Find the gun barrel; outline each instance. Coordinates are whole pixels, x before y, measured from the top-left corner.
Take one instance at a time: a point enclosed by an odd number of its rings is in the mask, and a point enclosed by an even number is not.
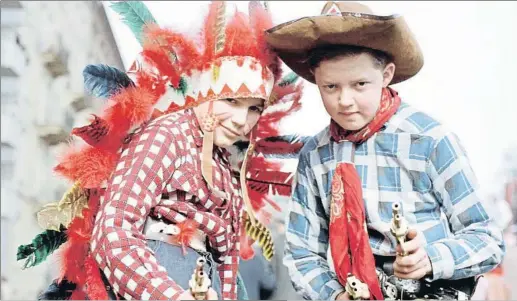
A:
[[[401,206],[400,203],[396,202],[397,203],[393,203],[392,207],[393,215],[395,216],[400,215]]]
[[[206,300],[206,294],[211,282],[207,277],[204,270],[204,266],[207,261],[205,257],[199,257],[196,262],[196,266],[193,274],[189,282],[190,291],[195,300]]]
[[[196,263],[198,268],[200,267],[204,267],[202,266],[206,263],[206,259],[203,257],[199,257],[201,258],[198,258]]]
[[[200,286],[202,285],[204,277],[204,272],[203,267],[206,262],[206,259],[202,257],[199,257],[196,264],[195,278],[195,282]]]
[[[402,218],[400,214],[396,214],[394,217],[394,221],[393,219],[395,226],[395,227],[400,228],[401,228],[401,220]]]
[[[200,271],[196,273],[196,283],[198,286],[202,286],[203,282],[204,272],[202,271]]]

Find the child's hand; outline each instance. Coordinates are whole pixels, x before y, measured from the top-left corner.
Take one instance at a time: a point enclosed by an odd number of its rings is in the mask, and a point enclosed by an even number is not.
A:
[[[418,280],[431,273],[432,269],[431,262],[424,248],[424,243],[423,234],[415,229],[410,229],[407,235],[408,241],[403,244],[403,250],[409,253],[407,256],[402,256],[398,254],[402,252],[401,246],[397,246],[397,255],[394,264],[394,275],[399,278],[406,279],[413,279]]]
[[[345,291],[341,292],[343,293],[338,294],[335,300],[351,300],[347,292]]]

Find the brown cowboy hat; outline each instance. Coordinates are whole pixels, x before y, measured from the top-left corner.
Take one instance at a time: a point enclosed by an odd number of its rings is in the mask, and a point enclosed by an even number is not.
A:
[[[325,5],[320,16],[305,17],[278,25],[266,31],[266,38],[271,47],[292,70],[310,82],[316,82],[307,62],[309,51],[315,47],[327,45],[349,45],[360,46],[385,52],[391,56],[396,67],[395,73],[391,84],[399,83],[410,78],[418,73],[423,65],[423,54],[414,36],[402,16],[397,15],[383,16],[374,15],[370,8],[356,2],[335,2],[329,1]]]

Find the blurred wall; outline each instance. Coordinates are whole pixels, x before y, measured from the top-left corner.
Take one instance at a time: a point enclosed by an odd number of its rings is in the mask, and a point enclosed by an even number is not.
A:
[[[21,269],[22,261],[16,262],[17,247],[22,244],[29,244],[35,236],[44,230],[37,225],[35,214],[45,204],[59,199],[70,184],[54,175],[52,169],[56,164],[56,157],[67,144],[72,127],[86,124],[89,117],[101,104],[83,94],[82,70],[88,64],[102,63],[124,68],[102,4],[94,1],[64,2],[39,2],[1,1],[1,26],[2,52],[1,61],[2,89],[1,102],[2,124],[1,129],[2,175],[1,192],[2,250],[1,255],[2,299],[34,299],[41,290],[49,285],[56,272],[55,257],[35,267],[25,270]]]

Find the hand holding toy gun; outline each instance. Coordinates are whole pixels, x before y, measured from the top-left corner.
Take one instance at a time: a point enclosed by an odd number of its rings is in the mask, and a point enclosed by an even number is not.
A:
[[[406,251],[404,251],[403,246],[404,243],[409,230],[408,224],[406,220],[403,216],[401,212],[401,208],[400,203],[397,202],[392,205],[393,216],[392,214],[391,232],[396,238],[397,241],[403,251],[400,255],[404,256],[408,255]]]
[[[206,258],[200,257],[197,261],[197,265],[191,278],[189,282],[190,290],[191,294],[195,300],[206,300],[208,291],[211,285],[211,281],[207,274],[204,271],[204,266],[206,262]]]

